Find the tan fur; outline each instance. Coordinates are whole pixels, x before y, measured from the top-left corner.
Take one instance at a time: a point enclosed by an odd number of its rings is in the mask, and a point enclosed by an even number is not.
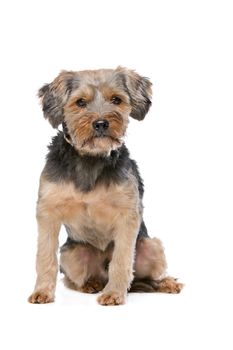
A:
[[[115,245],[111,263],[109,269],[109,280],[103,292],[103,298],[114,290],[118,297],[123,301],[133,276],[134,249],[141,216],[137,186],[133,176],[130,181],[124,183],[124,185],[110,185],[107,191],[105,186],[99,185],[93,191],[85,193],[77,190],[72,183],[50,183],[42,175],[37,210],[39,233],[37,264],[37,269],[38,277],[34,293],[29,299],[30,302],[39,302],[40,298],[40,292],[48,295],[50,301],[54,300],[55,282],[57,271],[57,264],[56,255],[58,244],[58,232],[62,223],[71,228],[74,233],[73,239],[78,238],[89,243],[100,250],[104,250],[114,239]],[[85,280],[85,271],[83,271],[83,276],[77,265],[77,274],[83,284]],[[100,297],[99,302],[104,303]],[[77,238],[75,235],[77,231]]]
[[[100,250],[87,243],[83,244],[79,243],[79,244],[69,247],[62,248],[61,255],[60,259],[61,269],[65,274],[64,283],[70,288],[87,293],[92,293],[97,291],[101,291],[107,283],[108,279],[108,269],[109,263],[112,258],[112,254],[114,247],[113,243],[109,244],[105,251]]]
[[[166,272],[167,265],[163,247],[161,241],[155,237],[151,239],[142,239],[137,242],[136,250],[135,269],[135,277],[140,279],[141,278],[149,277],[153,280],[157,280],[163,278]]]
[[[75,244],[77,245],[62,249],[61,256],[61,267],[65,274],[65,284],[70,288],[88,293],[92,293],[103,289],[107,283],[108,279],[108,270],[106,265],[111,261],[114,248],[112,244],[108,246],[106,250],[102,251],[88,244]],[[182,289],[182,284],[179,283],[174,279],[170,277],[165,277],[167,265],[163,247],[160,240],[156,238],[144,238],[139,240],[136,245],[136,250],[134,266],[134,275],[135,281],[130,288],[130,291],[140,291],[144,289],[143,283],[144,280],[148,280],[152,281],[151,287],[149,286],[147,291],[156,292],[177,293]],[[113,299],[105,296],[102,300],[106,301],[107,299],[109,303],[114,304]]]
[[[124,224],[124,218],[131,221],[136,217],[140,218],[139,203],[139,198],[134,177],[132,176],[131,181],[127,181],[122,185],[111,185],[107,188],[103,185],[98,185],[93,191],[87,192],[82,192],[76,189],[72,183],[52,183],[48,182],[42,176],[41,183],[41,187],[39,193],[40,198],[37,209],[38,213],[49,213],[61,223],[71,227],[71,229],[79,235],[72,238],[82,239],[87,242],[100,249],[104,250],[110,242],[115,238],[118,233],[115,228],[119,226],[118,220]]]
[[[37,215],[38,227],[39,232],[38,239],[37,264],[36,262],[37,279],[34,292],[29,298],[30,303],[43,303],[52,302],[54,299],[55,288],[56,284],[56,280],[58,268],[57,256],[58,242],[58,236],[60,229],[61,224],[59,220],[50,212],[43,211],[38,211]]]
[[[103,285],[107,284],[108,278],[108,273],[107,268],[110,261],[112,257],[113,246],[111,243],[104,252],[96,248],[89,244],[83,244],[78,244],[73,247],[67,248],[62,249],[61,253],[60,262],[62,271],[64,271],[66,276],[74,283],[77,289],[83,288],[84,285],[90,280],[97,280]]]

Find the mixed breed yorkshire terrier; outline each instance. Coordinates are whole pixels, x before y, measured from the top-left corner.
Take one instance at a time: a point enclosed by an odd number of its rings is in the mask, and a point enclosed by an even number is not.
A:
[[[65,226],[68,236],[67,241],[60,249],[60,270],[64,275],[65,285],[71,289],[87,293],[101,292],[97,300],[102,305],[117,305],[125,303],[127,292],[154,292],[179,293],[183,285],[173,278],[166,275],[166,260],[161,242],[156,238],[149,238],[143,218],[143,184],[136,162],[131,159],[123,140],[130,117],[139,120],[143,120],[151,105],[151,84],[149,80],[126,68],[119,67],[115,70],[107,69],[75,72],[71,71],[62,71],[52,83],[45,85],[38,91],[45,117],[55,129],[61,124],[63,128],[53,139],[49,147],[46,164],[41,175],[37,207],[38,235],[38,246],[36,267],[37,277],[34,293],[28,298],[31,303],[48,303],[54,301],[56,281],[58,269],[57,253],[58,247],[58,237],[61,225]]]

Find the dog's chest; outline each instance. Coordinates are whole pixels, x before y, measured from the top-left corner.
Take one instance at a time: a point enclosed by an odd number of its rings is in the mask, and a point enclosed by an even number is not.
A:
[[[118,222],[131,210],[137,210],[138,206],[138,191],[133,182],[126,182],[120,185],[111,185],[107,187],[103,185],[98,186],[93,190],[89,192],[82,192],[76,189],[72,183],[51,183],[47,182],[41,184],[40,198],[37,206],[43,210],[52,212],[53,217],[55,215],[59,221],[66,225],[72,238],[85,241],[101,249],[105,249],[109,242],[114,239]]]

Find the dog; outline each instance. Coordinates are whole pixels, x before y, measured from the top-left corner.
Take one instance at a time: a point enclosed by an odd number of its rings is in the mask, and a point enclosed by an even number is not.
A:
[[[151,105],[152,85],[148,78],[143,77],[134,71],[123,67],[112,69],[89,70],[76,72],[63,70],[52,83],[44,85],[39,91],[44,116],[54,128],[62,127],[50,144],[46,163],[41,175],[37,207],[38,237],[38,246],[36,266],[37,278],[34,291],[28,299],[30,303],[48,303],[54,301],[58,264],[57,256],[58,246],[58,237],[61,225],[65,226],[68,236],[67,242],[60,249],[60,270],[64,275],[65,285],[72,289],[88,293],[102,292],[97,299],[100,305],[119,305],[125,303],[127,292],[156,292],[179,293],[183,285],[166,274],[167,265],[163,248],[159,239],[149,237],[143,218],[143,183],[136,162],[130,158],[128,150],[123,142],[129,119],[143,120]]]

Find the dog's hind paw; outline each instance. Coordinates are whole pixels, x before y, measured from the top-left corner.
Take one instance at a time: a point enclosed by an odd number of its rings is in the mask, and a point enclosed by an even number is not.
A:
[[[165,277],[165,278],[158,282],[158,292],[167,293],[177,294],[181,292],[181,291],[184,286],[182,283],[177,282],[177,279],[176,279],[172,277]]]

